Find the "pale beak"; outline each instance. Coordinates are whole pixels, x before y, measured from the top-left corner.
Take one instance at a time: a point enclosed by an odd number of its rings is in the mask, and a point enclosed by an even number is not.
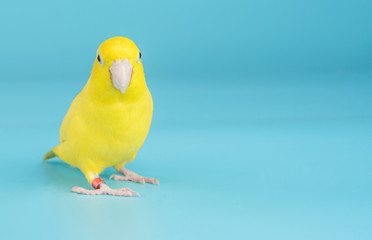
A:
[[[129,60],[128,59],[120,60],[122,59],[118,60],[115,60],[110,68],[111,79],[113,84],[115,88],[119,90],[124,94],[128,86],[129,86],[132,74],[133,68]]]

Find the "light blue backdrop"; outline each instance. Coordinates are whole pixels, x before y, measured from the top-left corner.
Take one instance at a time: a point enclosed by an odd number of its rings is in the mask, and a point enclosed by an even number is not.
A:
[[[356,239],[372,239],[372,14],[372,2],[367,0],[261,1],[36,1],[1,2],[0,75],[0,130],[1,198],[0,239],[38,238],[43,239],[105,238],[126,239]],[[77,195],[69,191],[74,185],[90,188],[83,175],[57,159],[41,164],[42,155],[58,143],[59,127],[70,104],[88,79],[97,48],[103,40],[118,35],[129,37],[136,42],[142,53],[147,81],[154,98],[154,117],[149,136],[135,161],[127,167],[143,175],[160,179],[161,186],[144,185],[128,182],[115,182],[107,179],[115,170],[109,169],[101,175],[114,188],[129,187],[141,194],[141,198],[97,197]]]

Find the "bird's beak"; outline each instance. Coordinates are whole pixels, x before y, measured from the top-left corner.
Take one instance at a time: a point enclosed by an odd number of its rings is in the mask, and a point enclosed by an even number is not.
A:
[[[131,78],[133,68],[129,60],[128,59],[120,60],[122,59],[118,60],[115,60],[110,68],[111,79],[113,84],[115,88],[119,90],[124,94],[126,90],[129,85]]]

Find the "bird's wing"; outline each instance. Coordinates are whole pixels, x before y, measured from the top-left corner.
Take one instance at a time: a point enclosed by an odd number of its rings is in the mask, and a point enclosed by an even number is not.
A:
[[[62,123],[60,130],[60,142],[63,142],[67,140],[69,130],[74,117],[77,110],[79,104],[81,100],[81,93],[79,93],[75,98],[70,106],[68,111]]]

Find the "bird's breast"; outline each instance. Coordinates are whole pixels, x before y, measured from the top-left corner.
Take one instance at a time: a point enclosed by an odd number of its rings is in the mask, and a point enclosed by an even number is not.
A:
[[[101,151],[103,155],[108,152],[117,159],[129,157],[136,153],[145,141],[151,124],[153,108],[152,103],[152,99],[144,98],[136,102],[119,102],[114,104],[99,106],[92,110],[92,118],[89,122],[89,128],[94,131],[99,141],[94,141],[93,145],[97,151]]]

